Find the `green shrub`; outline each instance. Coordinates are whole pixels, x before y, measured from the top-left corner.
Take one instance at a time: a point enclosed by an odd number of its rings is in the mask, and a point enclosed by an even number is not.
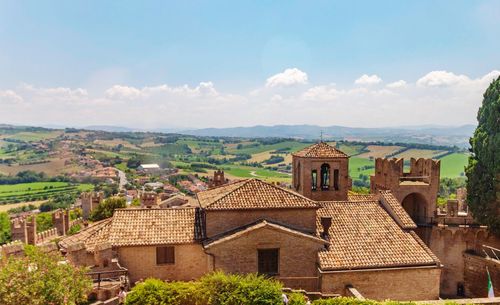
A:
[[[306,303],[306,299],[304,295],[300,293],[290,293],[292,294],[288,294],[288,298],[289,302],[288,305],[305,305]]]

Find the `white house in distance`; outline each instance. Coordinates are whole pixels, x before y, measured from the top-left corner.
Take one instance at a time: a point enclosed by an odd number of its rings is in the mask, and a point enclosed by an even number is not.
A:
[[[138,171],[146,173],[157,173],[161,171],[161,169],[159,165],[157,164],[141,164],[137,169]]]

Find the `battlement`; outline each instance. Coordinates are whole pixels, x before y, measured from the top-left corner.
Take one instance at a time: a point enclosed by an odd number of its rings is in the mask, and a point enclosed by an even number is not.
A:
[[[220,186],[225,184],[229,181],[226,179],[225,180],[224,171],[220,170],[216,170],[213,174],[213,178],[210,178],[209,181],[209,188],[212,188]]]
[[[103,201],[104,197],[104,193],[102,192],[83,192],[80,196],[81,203],[82,207],[83,217],[84,219],[88,219],[92,211]]]
[[[142,192],[140,196],[141,207],[151,208],[157,206],[158,204],[158,194],[154,192]]]

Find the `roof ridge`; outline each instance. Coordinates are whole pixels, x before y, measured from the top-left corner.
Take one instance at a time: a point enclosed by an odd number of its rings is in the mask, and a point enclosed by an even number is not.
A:
[[[319,203],[318,202],[306,197],[301,194],[294,192],[291,190],[284,188],[281,187],[274,184],[265,182],[260,180],[261,179],[254,179],[263,182],[279,190],[285,191],[286,192],[292,195],[303,198],[312,203],[313,203],[319,207],[320,207]]]
[[[250,181],[255,180],[261,180],[254,178],[249,178],[251,179],[246,179],[238,181],[239,182],[242,184],[238,186],[234,189],[227,192],[221,196],[212,201],[211,203],[205,206],[205,208],[206,208],[218,202],[231,194],[236,191],[240,189],[245,185],[249,183]],[[224,186],[228,186],[226,185],[223,185],[220,187]],[[236,183],[237,182],[233,183],[236,184]]]

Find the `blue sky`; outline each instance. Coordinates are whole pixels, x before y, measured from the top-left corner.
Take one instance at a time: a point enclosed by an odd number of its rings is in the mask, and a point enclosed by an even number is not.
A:
[[[359,119],[323,115],[324,110],[372,101],[376,104],[399,99],[381,97],[375,94],[391,83],[404,79],[410,92],[397,92],[407,104],[394,107],[417,107],[421,101],[438,99],[444,105],[436,110],[442,111],[456,102],[459,109],[466,100],[456,100],[464,93],[451,90],[448,85],[463,85],[464,75],[470,83],[470,99],[479,99],[457,114],[457,119],[438,120],[440,116],[411,118],[409,124],[428,123],[464,124],[473,122],[481,92],[490,79],[479,81],[489,73],[500,70],[500,1],[195,1],[0,1],[0,91],[0,101],[15,111],[31,108],[45,108],[49,94],[65,92],[70,95],[53,97],[61,102],[71,103],[71,107],[56,107],[42,119],[31,113],[15,115],[10,123],[50,124],[86,124],[77,117],[73,118],[63,111],[83,111],[94,116],[92,123],[103,124],[110,116],[101,116],[93,108],[110,111],[112,102],[123,103],[113,106],[122,108],[118,118],[109,123],[129,126],[135,112],[142,111],[145,116],[144,126],[170,126],[219,127],[199,116],[183,113],[180,105],[191,104],[192,108],[184,111],[212,111],[228,117],[223,126],[288,123],[293,124],[309,123],[378,126],[382,123],[366,122],[372,112],[367,105],[358,105],[361,112]],[[330,95],[320,113],[300,111],[308,105],[298,101],[308,90],[333,85],[337,91],[345,93],[367,84],[368,93],[362,97]],[[287,70],[296,69],[306,74],[306,79],[286,84],[286,89],[263,90],[268,79]],[[178,96],[179,89],[161,97],[144,94],[143,88],[164,85],[174,89],[187,85],[197,96]],[[443,71],[438,76],[448,79],[436,85],[443,90],[424,90],[416,83],[433,71]],[[218,95],[224,95],[224,103],[216,99],[214,94],[199,96],[196,90],[202,83],[209,84]],[[109,94],[114,85],[136,93],[133,98]],[[150,109],[177,109],[173,118],[166,120]],[[380,81],[368,84],[354,83],[364,74],[378,77]],[[272,116],[263,116],[259,109],[271,111],[282,109],[284,115],[274,121]],[[402,125],[395,112],[388,114],[383,125]],[[81,89],[85,100],[72,101],[74,91]],[[226,103],[243,111],[225,113]],[[13,94],[19,97],[17,107],[12,101]]]

